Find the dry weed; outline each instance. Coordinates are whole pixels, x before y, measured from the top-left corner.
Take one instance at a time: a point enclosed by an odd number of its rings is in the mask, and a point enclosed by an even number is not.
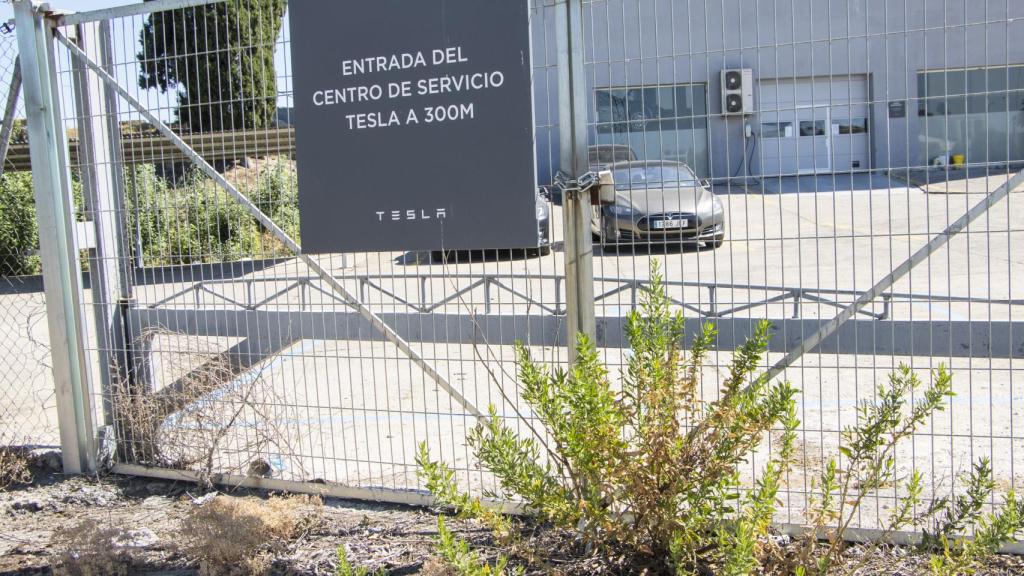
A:
[[[5,490],[11,486],[28,484],[32,482],[33,476],[30,468],[28,454],[24,449],[10,447],[0,446],[0,491]]]
[[[267,573],[275,557],[308,527],[319,520],[322,504],[319,498],[299,497],[275,497],[265,500],[253,497],[235,497],[219,495],[208,502],[193,509],[182,525],[184,552],[199,563],[200,573],[209,576],[257,575]]]
[[[430,557],[425,561],[420,573],[423,576],[457,576],[457,572],[442,559],[437,557]]]
[[[53,539],[61,552],[60,564],[53,573],[64,576],[119,576],[129,574],[132,563],[131,553],[125,548],[116,545],[125,539],[124,529],[104,526],[91,519],[86,519],[62,529],[54,534]]]
[[[162,374],[175,374],[176,380],[153,391],[140,389],[127,382],[114,384],[112,402],[119,428],[119,448],[121,456],[127,462],[193,471],[209,485],[218,473],[271,475],[268,463],[274,455],[295,453],[292,449],[294,432],[282,423],[283,418],[274,411],[287,404],[280,391],[264,377],[265,363],[243,369],[227,354],[197,339],[175,334],[154,333],[146,335],[146,339],[162,338],[167,349],[159,352]]]

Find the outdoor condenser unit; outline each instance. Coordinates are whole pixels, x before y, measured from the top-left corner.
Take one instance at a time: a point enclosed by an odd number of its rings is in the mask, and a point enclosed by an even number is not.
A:
[[[722,115],[748,115],[754,113],[753,85],[753,69],[727,69],[721,71],[721,81]]]

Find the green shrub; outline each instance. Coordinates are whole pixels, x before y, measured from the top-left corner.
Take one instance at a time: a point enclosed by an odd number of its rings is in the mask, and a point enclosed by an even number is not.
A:
[[[857,406],[857,422],[842,431],[842,441],[839,452],[846,462],[831,458],[816,482],[818,493],[809,503],[809,533],[802,550],[799,571],[805,574],[826,574],[838,563],[846,543],[845,533],[856,516],[864,499],[886,486],[894,485],[897,481],[895,454],[899,444],[910,437],[936,413],[944,409],[944,403],[952,394],[952,375],[942,366],[936,371],[933,384],[927,388],[914,405],[908,406],[912,393],[920,393],[922,382],[908,366],[901,366],[890,377],[888,383],[876,386],[876,401],[863,401]],[[898,501],[884,529],[885,534],[909,527],[917,521],[913,513],[920,503],[923,488],[921,475],[915,471],[905,483],[904,495]],[[822,549],[816,536],[827,531],[827,541]]]
[[[261,166],[256,180],[255,187],[248,187],[245,192],[261,211],[271,217],[275,224],[293,236],[298,232],[297,180],[294,170],[289,163],[279,160]]]
[[[158,176],[153,165],[146,165],[132,165],[125,168],[125,179],[128,191],[126,200],[128,233],[133,240],[131,247],[133,255],[137,246],[142,247],[145,264],[150,265],[162,263],[161,258],[168,250],[163,244],[161,232],[165,226],[166,214],[173,212],[167,208],[167,201],[170,197],[167,181]]]
[[[620,391],[616,391],[592,343],[581,336],[573,369],[550,371],[536,363],[524,347],[517,349],[523,394],[541,426],[532,437],[523,437],[503,424],[492,406],[490,418],[471,433],[470,443],[480,464],[495,475],[501,488],[497,497],[521,499],[532,512],[559,528],[576,532],[590,548],[600,550],[627,549],[662,568],[685,574],[708,569],[724,573],[740,573],[759,562],[760,541],[766,534],[774,511],[778,481],[793,450],[795,420],[795,390],[787,384],[772,384],[753,375],[763,359],[769,336],[768,323],[759,323],[753,336],[736,354],[718,401],[708,404],[698,401],[701,368],[717,332],[707,324],[686,354],[681,348],[684,324],[681,314],[672,312],[656,266],[650,289],[644,296],[639,310],[629,316],[626,330],[632,351]],[[783,428],[783,447],[763,471],[754,489],[742,488],[738,473],[771,429]],[[457,495],[450,468],[429,460],[422,447],[420,457],[421,471],[438,501],[466,509],[468,498]]]
[[[908,439],[938,412],[943,411],[946,400],[952,396],[952,376],[943,365],[934,372],[932,384],[921,392],[922,382],[908,366],[900,366],[887,383],[877,386],[875,402],[866,401],[858,405],[857,422],[843,431],[840,453],[844,460],[833,458],[826,465],[817,483],[818,494],[810,503],[808,536],[804,541],[795,573],[826,575],[841,567],[845,573],[856,572],[857,566],[842,565],[847,531],[865,499],[882,488],[898,484],[895,454],[900,444]],[[950,576],[970,573],[1003,545],[1014,540],[1024,529],[1024,505],[1011,492],[998,510],[990,515],[983,512],[995,489],[990,462],[983,458],[974,465],[962,494],[937,499],[922,511],[923,478],[919,471],[912,471],[903,483],[902,494],[884,522],[882,533],[872,547],[887,542],[893,532],[931,525],[924,533],[921,549],[930,555],[930,566],[935,575]],[[827,537],[822,543],[817,536],[827,532]],[[862,561],[873,555],[861,554]],[[920,398],[911,405],[909,398]]]
[[[146,265],[173,265],[228,261],[245,257],[244,248],[248,246],[245,229],[250,219],[237,204],[198,171],[192,170],[175,186],[170,186],[167,181],[157,175],[153,166],[136,166],[129,180],[133,184],[130,196],[133,205],[129,224],[141,243]]]
[[[31,172],[7,172],[0,179],[0,276],[15,276],[39,273],[39,261],[35,253],[38,248],[38,230]]]
[[[190,170],[174,187],[158,175],[153,165],[142,165],[129,168],[129,231],[142,247],[146,266],[226,262],[254,258],[272,258],[288,254],[283,245],[269,234],[237,201],[198,170]],[[294,172],[283,160],[262,166],[255,180],[242,186],[240,191],[249,198],[279,226],[296,239],[298,232],[297,186]]]
[[[128,247],[132,252],[141,247],[144,262],[148,266],[227,262],[255,258],[272,258],[288,255],[286,248],[254,219],[238,202],[199,171],[193,169],[173,185],[159,175],[153,165],[134,165],[124,169],[128,191],[126,201],[126,226],[131,241]],[[39,273],[38,233],[31,172],[13,172],[0,177],[0,275],[11,276]],[[264,164],[253,181],[240,190],[293,238],[298,238],[299,228],[296,175],[290,164],[281,160]],[[73,174],[74,198],[77,220],[82,218],[82,186],[77,174]]]
[[[964,493],[923,506],[924,479],[918,470],[901,479],[895,466],[897,449],[941,410],[952,393],[952,374],[940,366],[928,387],[905,365],[877,387],[876,399],[859,404],[856,424],[843,430],[839,457],[829,461],[815,483],[817,490],[808,507],[807,533],[793,554],[774,551],[768,539],[781,480],[792,462],[797,425],[793,387],[756,376],[770,335],[767,323],[759,323],[752,338],[734,354],[729,374],[716,401],[705,404],[699,400],[701,368],[715,337],[714,328],[706,324],[687,353],[682,352],[683,318],[672,311],[655,266],[651,290],[644,295],[640,308],[628,317],[626,331],[632,351],[618,391],[590,341],[580,337],[577,361],[570,370],[549,370],[535,362],[524,347],[518,349],[520,388],[538,423],[526,422],[532,436],[522,436],[504,424],[492,406],[489,418],[473,430],[468,440],[479,463],[496,477],[500,489],[492,497],[519,500],[542,521],[576,536],[590,549],[627,558],[650,573],[745,575],[755,573],[831,574],[857,572],[859,564],[874,557],[869,550],[857,560],[844,557],[847,531],[865,499],[882,489],[902,483],[902,494],[888,516],[878,546],[896,531],[930,526],[922,546],[936,575],[968,574],[1023,530],[1024,504],[1011,493],[995,512],[983,513],[995,489],[988,461],[979,461],[967,479]],[[451,467],[431,460],[425,443],[417,456],[420,474],[437,502],[482,521],[494,531],[502,547],[532,564],[539,559],[523,553],[531,547],[519,541],[519,525],[458,490]],[[751,487],[742,486],[738,472],[772,429],[781,429],[781,441]]]

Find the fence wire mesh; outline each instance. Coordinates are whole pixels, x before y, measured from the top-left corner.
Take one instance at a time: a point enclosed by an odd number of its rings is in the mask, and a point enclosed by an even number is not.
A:
[[[733,335],[752,320],[771,318],[779,344],[767,360],[770,367],[983,199],[993,193],[1020,169],[1024,46],[1014,40],[1021,31],[1020,6],[1004,0],[983,2],[765,1],[663,2],[584,0],[591,138],[601,146],[625,148],[647,163],[615,167],[624,206],[644,212],[640,219],[603,211],[604,236],[620,244],[595,258],[596,275],[644,278],[653,259],[660,258],[669,278],[692,281],[675,296]],[[919,470],[926,478],[926,495],[937,498],[953,487],[980,457],[991,458],[1001,493],[1020,485],[1020,359],[1016,320],[1020,313],[1019,262],[1015,255],[1021,232],[1020,195],[1010,195],[898,281],[819,348],[803,355],[780,376],[800,388],[797,462],[784,481],[782,521],[799,523],[822,469],[838,452],[842,430],[856,423],[859,403],[878,399],[876,386],[904,363],[925,377],[942,363],[954,371],[956,395],[942,413],[894,455],[899,479]],[[685,181],[708,177],[723,209],[724,244],[716,250],[690,249],[687,236],[666,238],[655,226],[658,219],[697,218],[702,235],[719,224],[697,204]],[[901,490],[896,484],[870,497],[851,526],[881,529]],[[720,351],[704,381],[706,399],[716,399],[730,355]],[[600,301],[598,316],[617,316],[631,304],[622,297]],[[772,448],[770,444],[749,464],[748,480],[762,469]],[[661,161],[686,164],[693,171],[669,172]],[[734,79],[743,87],[729,93]]]
[[[0,372],[0,446],[58,445],[55,395],[50,366],[45,304],[37,254],[38,240],[31,175],[19,164],[9,158],[18,154],[9,154],[2,160],[4,170],[0,182],[0,330],[4,335],[0,340],[0,358],[3,368]],[[8,110],[15,71],[18,52],[16,35],[12,25],[4,24],[0,26],[0,105],[3,109],[3,123],[13,120],[10,143],[13,148],[23,147],[27,142],[24,128],[25,114],[20,97],[14,110]]]
[[[290,40],[284,0],[259,0],[243,12],[221,3],[109,20],[108,74],[121,90],[113,110],[83,108],[82,64],[62,47],[55,57],[65,128],[83,147],[88,129],[106,121],[120,132],[120,146],[71,156],[73,178],[84,182],[83,218],[115,222],[121,251],[90,253],[88,268],[109,270],[116,283],[85,295],[96,419],[111,427],[121,463],[342,485],[369,491],[414,494],[421,489],[413,461],[418,442],[428,442],[434,456],[454,463],[461,485],[479,493],[494,484],[470,456],[465,435],[488,405],[521,431],[534,418],[519,394],[512,344],[521,339],[541,361],[565,363],[561,198],[542,194],[537,213],[550,229],[551,246],[535,251],[334,254],[303,261],[231,195],[233,188],[300,244],[293,145]],[[652,261],[659,260],[672,298],[693,320],[718,324],[718,346],[703,373],[702,400],[715,400],[735,349],[760,318],[775,325],[766,370],[1016,173],[1024,162],[1024,50],[1024,9],[1013,2],[718,0],[584,0],[583,25],[590,163],[615,172],[616,204],[594,210],[595,305],[601,351],[611,366],[624,365],[622,322],[649,281]],[[902,363],[927,376],[942,363],[954,371],[956,397],[895,456],[900,478],[920,470],[932,498],[949,490],[979,457],[990,457],[998,489],[993,498],[1020,486],[1022,341],[1019,243],[1024,231],[1016,192],[962,230],[815,349],[803,355],[782,374],[800,390],[797,466],[786,476],[779,521],[799,523],[820,468],[838,452],[841,430],[855,422],[858,403],[875,399],[875,386]],[[557,4],[536,3],[532,12],[535,121],[539,185],[549,184],[559,167],[559,121]],[[877,529],[901,489],[894,485],[873,496],[853,525]],[[367,322],[367,310],[409,342],[420,362]],[[96,174],[124,186],[112,205],[95,199]],[[751,460],[744,479],[750,481],[774,449],[774,437]],[[190,158],[155,127],[161,121],[198,154]],[[103,38],[102,31],[64,27],[62,36]],[[124,337],[117,339],[113,314],[124,314]],[[735,80],[740,86],[732,101],[722,93]],[[360,170],[339,158],[338,170]]]

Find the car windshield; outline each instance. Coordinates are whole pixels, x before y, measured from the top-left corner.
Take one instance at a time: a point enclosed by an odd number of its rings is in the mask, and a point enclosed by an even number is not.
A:
[[[599,147],[592,147],[589,152],[591,165],[606,165],[618,162],[628,162],[637,160],[629,147],[603,146]]]
[[[697,178],[688,167],[681,165],[652,165],[648,166],[633,166],[613,171],[615,187],[620,190],[630,189],[657,188],[669,186],[698,186]]]

